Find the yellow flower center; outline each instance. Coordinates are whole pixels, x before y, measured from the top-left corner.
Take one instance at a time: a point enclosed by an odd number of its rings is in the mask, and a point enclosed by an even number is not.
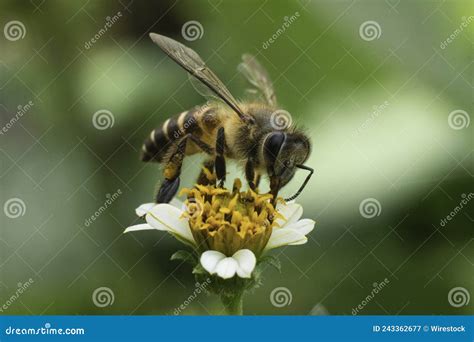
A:
[[[191,189],[184,189],[180,192],[187,195],[185,216],[189,218],[189,226],[200,251],[215,250],[230,256],[240,249],[250,249],[256,256],[260,255],[267,243],[276,224],[275,219],[282,216],[277,212],[271,203],[272,195],[268,194],[258,194],[250,189],[241,193],[241,180],[235,179],[232,191],[212,185],[197,185]]]

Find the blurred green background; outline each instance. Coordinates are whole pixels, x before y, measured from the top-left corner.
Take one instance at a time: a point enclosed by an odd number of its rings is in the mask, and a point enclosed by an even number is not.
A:
[[[280,103],[309,134],[315,147],[308,163],[317,172],[299,200],[305,209],[304,216],[318,221],[306,245],[275,250],[282,262],[282,274],[268,268],[263,286],[245,298],[245,314],[350,314],[386,277],[389,282],[358,314],[473,314],[473,298],[451,306],[449,292],[459,286],[465,299],[474,293],[473,203],[468,203],[443,225],[442,220],[473,192],[473,81],[474,4],[470,1],[170,1],[2,1],[0,6],[0,106],[2,132],[0,136],[1,213],[0,248],[0,304],[9,303],[1,314],[171,314],[196,290],[190,267],[168,259],[180,243],[158,231],[122,236],[123,229],[136,221],[134,207],[151,200],[160,174],[158,165],[141,163],[138,156],[141,145],[149,132],[168,117],[203,102],[179,67],[170,62],[148,38],[149,31],[171,36],[196,50],[239,98],[247,85],[235,68],[244,52],[255,54],[271,75]],[[219,314],[223,311],[216,297],[200,294],[180,314]],[[113,304],[98,308],[92,301],[94,290],[105,286],[113,292]],[[286,287],[293,299],[281,308],[271,304],[270,295],[276,287]],[[198,173],[195,156],[184,164],[183,186],[191,185]],[[185,40],[181,28],[190,21],[196,21],[203,27],[196,40]],[[360,204],[370,197],[380,204],[373,218],[361,216]],[[106,129],[95,129],[92,115],[102,109],[111,113]],[[121,195],[92,223],[86,226],[86,220],[120,189]],[[293,194],[304,178],[300,173],[283,194]],[[33,283],[12,302],[19,286],[31,278]],[[20,115],[18,107],[31,102],[33,106]],[[8,212],[15,198],[20,213]],[[18,21],[19,35],[7,29]],[[228,179],[243,175],[234,167]],[[298,18],[285,26],[293,15]]]

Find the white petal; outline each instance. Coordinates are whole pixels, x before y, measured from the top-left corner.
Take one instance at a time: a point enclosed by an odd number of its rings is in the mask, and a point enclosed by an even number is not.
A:
[[[147,214],[156,204],[157,203],[143,203],[145,204],[141,204],[138,208],[137,207],[135,211],[137,215],[137,216],[141,217]]]
[[[305,236],[303,239],[287,244],[290,245],[301,245],[307,243],[308,240]]]
[[[296,203],[291,203],[283,204],[279,201],[276,208],[279,213],[286,218],[284,220],[279,217],[276,221],[279,225],[281,227],[291,223],[297,222],[303,214],[303,210],[302,206]]]
[[[288,229],[284,228],[285,229],[274,229],[270,238],[265,248],[267,250],[287,245],[292,245],[303,244],[307,242],[307,238],[304,235],[297,231],[292,229]]]
[[[171,205],[167,204],[156,204],[146,216],[147,223],[159,230],[167,231],[179,237],[184,240],[189,242],[195,245],[195,242],[188,224],[188,220],[182,216],[182,211]]]
[[[124,233],[132,232],[136,231],[147,230],[154,230],[156,229],[148,224],[137,224],[139,225],[134,225],[129,227],[125,229]]]
[[[204,269],[211,274],[217,273],[216,272],[216,267],[219,262],[226,257],[223,253],[217,251],[209,250],[210,251],[206,251],[201,255],[200,260],[200,262]]]
[[[315,223],[315,221],[311,219],[303,219],[294,223],[288,224],[290,225],[285,225],[285,229],[292,229],[297,231],[304,235],[306,235],[312,231],[314,227]]]
[[[173,198],[170,202],[169,204],[181,210],[184,210],[185,208],[185,203],[180,200],[176,198]]]
[[[228,279],[233,277],[237,271],[238,265],[237,261],[231,257],[227,257],[218,262],[218,263],[215,270],[218,276],[224,279]]]
[[[238,276],[242,278],[250,278],[253,271],[256,265],[256,258],[253,252],[247,249],[242,249],[233,254],[232,258],[237,261],[238,265],[237,272]]]

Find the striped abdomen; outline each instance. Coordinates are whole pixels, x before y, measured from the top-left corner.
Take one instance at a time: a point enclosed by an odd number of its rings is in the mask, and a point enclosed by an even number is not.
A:
[[[199,137],[202,135],[202,128],[199,122],[206,118],[215,117],[213,109],[209,107],[207,108],[197,107],[193,109],[182,113],[178,116],[167,119],[161,126],[153,130],[142,146],[141,160],[147,162],[152,161],[161,163],[169,150],[170,147],[179,139],[190,133]],[[194,146],[189,146],[187,152],[192,150]]]

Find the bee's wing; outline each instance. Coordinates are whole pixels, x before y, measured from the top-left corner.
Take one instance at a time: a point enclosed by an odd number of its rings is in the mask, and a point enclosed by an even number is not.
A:
[[[209,69],[201,58],[195,51],[172,39],[155,33],[150,33],[150,38],[172,59],[211,90],[237,113],[242,120],[247,121],[252,120],[252,118],[241,111],[237,102],[226,87],[213,72]]]
[[[238,69],[246,78],[246,79],[262,93],[267,103],[273,106],[277,105],[276,97],[274,91],[272,83],[265,68],[259,63],[255,57],[249,54],[244,54],[242,57],[242,62],[239,64]]]

